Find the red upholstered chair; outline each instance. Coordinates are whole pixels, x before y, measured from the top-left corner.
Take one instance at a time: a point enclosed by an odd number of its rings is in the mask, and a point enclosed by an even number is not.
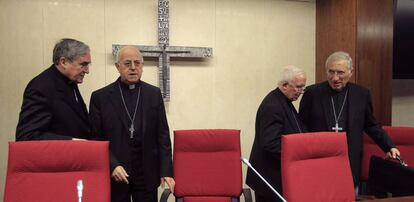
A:
[[[174,131],[174,149],[173,153],[174,177],[176,184],[174,194],[177,201],[192,202],[225,202],[238,201],[242,191],[246,192],[244,195],[245,201],[251,201],[251,196],[250,191],[243,190],[242,185],[242,168],[240,159],[241,155],[240,144],[240,130],[218,129],[204,129],[202,130],[178,130]],[[160,201],[166,201],[169,193],[164,192]]]
[[[384,126],[383,128],[389,135],[398,149],[400,150],[402,159],[410,166],[413,167],[414,165],[414,128],[410,127],[385,126]],[[365,134],[364,137],[364,146],[362,162],[361,175],[361,181],[366,182],[368,179],[370,160],[371,156],[374,155],[382,157],[385,157],[385,153],[379,148],[369,136]]]
[[[282,176],[283,194],[286,200],[290,202],[298,202],[309,201],[316,202],[355,201],[355,197],[353,181],[348,157],[347,144],[345,133],[325,132],[310,133],[296,134],[282,136],[281,166]]]
[[[110,202],[109,163],[108,142],[88,141],[26,141],[22,142],[10,142],[9,146],[7,175],[4,196],[4,202],[37,202],[78,201],[77,189],[76,186],[79,179],[83,180],[83,201],[106,202]]]

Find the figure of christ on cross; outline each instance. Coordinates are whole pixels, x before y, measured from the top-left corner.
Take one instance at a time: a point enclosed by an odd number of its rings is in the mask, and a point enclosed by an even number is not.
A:
[[[140,50],[143,56],[147,58],[158,58],[159,84],[162,94],[164,101],[170,101],[170,58],[206,58],[212,56],[212,48],[202,47],[193,47],[173,46],[169,46],[169,0],[158,0],[158,46],[146,46],[136,45]],[[112,52],[115,57],[120,48],[126,45],[113,44],[112,47]]]

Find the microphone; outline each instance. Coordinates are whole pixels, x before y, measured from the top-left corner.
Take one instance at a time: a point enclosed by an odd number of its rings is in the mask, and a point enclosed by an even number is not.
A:
[[[246,158],[240,157],[241,161],[254,171],[267,186],[284,202],[288,202],[271,186],[259,173],[258,173]]]
[[[77,186],[76,186],[77,188],[78,202],[82,202],[83,189],[84,187],[83,182],[81,179],[77,181]]]

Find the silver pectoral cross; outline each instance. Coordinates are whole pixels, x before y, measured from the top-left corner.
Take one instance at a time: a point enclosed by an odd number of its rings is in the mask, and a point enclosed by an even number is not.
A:
[[[332,130],[335,130],[335,132],[338,132],[343,130],[343,128],[339,127],[338,122],[336,122],[335,127],[332,127]]]
[[[134,126],[132,123],[129,129],[128,129],[130,133],[130,138],[133,138],[134,134],[133,134],[135,130],[134,127]]]

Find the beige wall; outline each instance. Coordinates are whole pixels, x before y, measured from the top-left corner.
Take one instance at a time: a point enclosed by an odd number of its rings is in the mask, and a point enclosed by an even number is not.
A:
[[[211,128],[232,128],[241,129],[243,156],[248,157],[254,136],[255,113],[263,97],[276,86],[277,77],[282,66],[292,64],[304,68],[309,76],[308,83],[314,83],[315,45],[315,4],[307,2],[272,0],[210,0],[206,1],[186,0],[170,1],[170,44],[182,46],[204,46],[213,48],[213,57],[203,62],[185,62],[173,61],[171,65],[171,101],[166,104],[170,129]],[[51,63],[51,54],[54,43],[59,39],[65,37],[73,37],[91,45],[93,63],[89,74],[80,88],[86,102],[89,102],[91,92],[117,79],[117,73],[113,65],[114,60],[111,54],[111,45],[115,43],[126,44],[153,45],[157,44],[156,26],[157,10],[156,0],[89,0],[57,0],[53,1],[41,0],[0,0],[0,66],[2,70],[0,77],[0,158],[0,193],[3,194],[7,161],[7,141],[13,141],[24,89],[29,80],[48,67]],[[155,62],[147,62],[142,79],[157,86],[157,71]]]
[[[413,89],[414,84],[414,80],[393,80],[392,85],[393,85],[392,111],[392,125],[397,126],[403,126],[414,127],[414,87]]]

